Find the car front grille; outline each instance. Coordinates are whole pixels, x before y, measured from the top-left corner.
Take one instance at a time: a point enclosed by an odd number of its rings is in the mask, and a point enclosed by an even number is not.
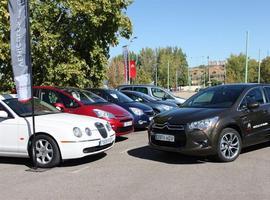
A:
[[[97,122],[96,121],[95,125],[102,137],[105,138],[108,136],[105,126],[101,123]]]
[[[91,153],[103,150],[107,148],[108,148],[114,144],[112,143],[102,146],[91,147],[83,149],[83,153]]]
[[[183,125],[172,125],[165,123],[167,124],[153,124],[153,125],[150,131],[151,142],[156,145],[161,146],[173,147],[177,148],[184,147],[186,144],[186,136],[185,129]],[[173,135],[175,137],[175,141],[173,142],[164,141],[156,140],[155,138],[155,134]]]

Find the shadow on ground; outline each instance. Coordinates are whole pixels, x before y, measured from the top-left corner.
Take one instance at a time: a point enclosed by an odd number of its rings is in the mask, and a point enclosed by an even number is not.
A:
[[[131,156],[138,158],[143,159],[154,161],[161,162],[169,164],[202,164],[206,162],[208,162],[208,158],[204,157],[188,156],[183,155],[178,153],[170,152],[159,151],[151,148],[150,146],[144,146],[142,147],[130,150],[127,153]]]
[[[95,154],[97,155],[92,155],[81,158],[76,159],[66,160],[59,166],[61,167],[69,167],[76,166],[89,163],[94,162],[103,158],[106,156],[107,156],[107,154],[103,152],[104,153]]]
[[[262,150],[262,149],[270,147],[270,142],[265,142],[267,143],[263,143],[248,147],[242,149],[241,155],[242,154],[243,154],[258,150]]]
[[[222,163],[218,161],[216,157],[212,156],[206,156],[202,157],[196,156],[189,156],[177,153],[172,152],[168,152],[156,150],[152,148],[149,146],[145,146],[138,148],[127,151],[128,155],[138,158],[148,160],[170,164],[202,164],[207,162],[207,163],[211,162],[212,163]],[[269,148],[270,144],[270,142],[266,142],[268,143],[264,143],[245,148],[243,149],[241,154],[250,153],[257,150],[261,150],[265,148]]]
[[[19,165],[23,165],[29,167],[29,168],[32,167],[32,161],[28,158],[22,158],[6,157],[0,157],[0,164],[4,164]]]
[[[117,136],[115,141],[116,143],[121,142],[122,142],[128,139],[128,137],[121,136]]]

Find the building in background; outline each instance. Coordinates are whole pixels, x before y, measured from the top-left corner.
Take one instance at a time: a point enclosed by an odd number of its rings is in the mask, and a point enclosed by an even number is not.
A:
[[[224,84],[225,82],[226,73],[225,64],[227,62],[223,61],[209,61],[209,65],[203,65],[196,67],[191,68],[189,69],[191,81],[191,85],[196,86],[204,86],[220,84]],[[210,79],[210,83],[209,82],[209,77]],[[209,75],[210,73],[210,77]]]

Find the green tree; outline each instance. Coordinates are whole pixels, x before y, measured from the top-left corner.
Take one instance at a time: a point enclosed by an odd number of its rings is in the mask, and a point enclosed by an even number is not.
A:
[[[57,0],[43,1],[33,0],[30,4],[30,11],[31,35],[34,83],[38,85],[46,84],[62,86],[75,86],[82,87],[97,86],[101,83],[105,76],[105,72],[109,55],[109,47],[118,44],[118,38],[121,37],[129,38],[132,31],[132,27],[131,22],[124,12],[130,4],[131,0],[119,0],[115,1],[109,0]],[[0,0],[0,66],[2,77],[6,83],[0,85],[0,90],[9,89],[13,83],[10,63],[9,16],[7,9],[7,0]]]
[[[157,50],[158,58],[157,56],[158,72],[158,85],[163,87],[167,87],[168,75],[168,65],[169,67],[169,78],[170,86],[168,87],[175,87],[177,82],[178,84],[179,85],[187,85],[188,83],[188,66],[186,58],[186,56],[180,48],[176,47],[169,47],[165,48],[161,48]],[[176,80],[177,77],[177,81]]]
[[[244,82],[245,80],[245,67],[246,57],[244,54],[240,54],[238,55],[232,55],[227,59],[226,66],[226,83],[237,83]],[[258,64],[256,60],[252,59],[249,59],[248,66],[248,82],[256,82],[257,80],[257,68]]]
[[[124,67],[123,56],[119,55],[119,56],[112,58],[110,62],[109,67],[107,69],[107,74],[108,82],[109,86],[114,88],[119,85],[124,84],[125,84],[125,76]]]
[[[270,83],[270,75],[269,77],[270,71],[270,57],[266,57],[266,58],[262,60],[261,67],[261,81],[259,82],[264,83]]]

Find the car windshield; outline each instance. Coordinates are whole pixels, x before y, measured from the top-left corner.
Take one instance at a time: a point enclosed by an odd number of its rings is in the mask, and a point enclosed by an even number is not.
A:
[[[74,89],[64,89],[64,91],[68,93],[76,99],[85,105],[89,105],[99,103],[106,103],[108,102],[104,99],[89,91]]]
[[[222,86],[210,88],[202,91],[195,95],[189,99],[184,103],[183,103],[181,107],[190,107],[197,108],[195,107],[202,108],[228,108],[232,106],[241,94],[243,91],[245,87],[241,85],[237,86],[233,85],[235,86]]]
[[[160,99],[157,99],[145,94],[142,94],[142,97],[151,102],[156,101],[160,101]]]
[[[7,99],[3,101],[17,114],[22,117],[27,117],[32,116],[32,101],[28,101],[24,103],[20,102],[17,98],[13,98],[11,99]],[[59,113],[61,112],[54,107],[50,105],[45,102],[35,98],[34,101],[34,112],[35,116],[51,114]]]
[[[108,92],[110,96],[116,100],[117,101],[121,103],[135,102],[133,100],[126,95],[118,91],[110,90]]]

